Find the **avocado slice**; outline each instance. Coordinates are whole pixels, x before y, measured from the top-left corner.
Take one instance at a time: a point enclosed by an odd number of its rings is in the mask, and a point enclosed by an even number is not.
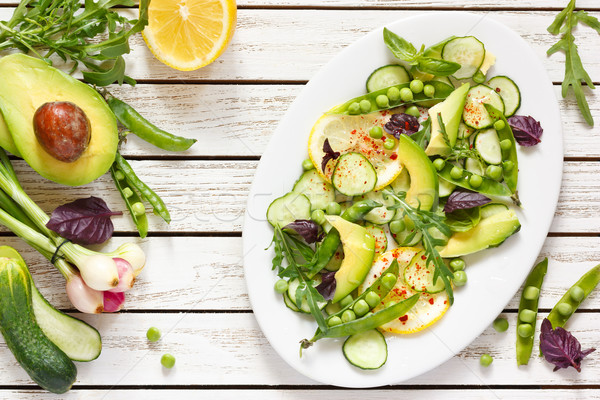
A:
[[[431,121],[431,139],[425,151],[428,156],[437,155],[448,155],[449,149],[440,131],[440,125],[438,121],[438,114],[440,114],[444,123],[449,142],[453,147],[456,142],[459,125],[462,119],[463,110],[465,105],[468,91],[470,87],[469,83],[465,83],[454,91],[442,102],[429,109],[429,117]]]
[[[399,140],[398,153],[398,158],[408,172],[410,179],[410,187],[407,192],[406,200],[412,207],[419,207],[423,210],[431,210],[433,206],[437,207],[438,199],[438,178],[437,173],[432,163],[421,147],[406,135],[401,135]]]
[[[347,296],[363,282],[372,265],[375,254],[375,240],[364,227],[350,222],[338,216],[326,216],[327,221],[338,231],[343,248],[344,256],[342,263],[339,269],[335,274],[336,288],[332,302],[335,303]]]
[[[452,235],[445,247],[438,252],[444,258],[461,256],[473,253],[491,247],[495,247],[501,244],[509,237],[520,230],[521,225],[516,214],[513,210],[506,209],[481,220],[475,227],[465,232],[457,232]]]
[[[42,60],[22,54],[13,54],[0,58],[0,108],[13,142],[12,149],[8,137],[0,132],[0,145],[12,153],[21,155],[30,166],[45,178],[65,185],[76,186],[89,183],[105,173],[114,161],[119,140],[116,119],[104,100],[93,88],[47,64]],[[79,158],[72,162],[63,162],[53,157],[40,145],[34,132],[33,119],[36,110],[44,104],[58,101],[71,102],[83,110],[89,121],[91,129],[91,137],[88,145]]]

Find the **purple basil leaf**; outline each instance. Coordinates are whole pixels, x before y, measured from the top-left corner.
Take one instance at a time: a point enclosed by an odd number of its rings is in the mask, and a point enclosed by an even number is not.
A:
[[[300,219],[288,224],[283,228],[286,229],[293,230],[303,238],[305,242],[310,244],[318,241],[319,237],[319,232],[320,226],[312,220],[304,220]]]
[[[571,366],[579,372],[581,371],[581,360],[596,349],[592,348],[581,352],[581,346],[578,340],[569,332],[560,326],[552,330],[552,323],[546,318],[542,321],[540,337],[540,347],[546,361],[555,365],[554,371]]]
[[[46,226],[63,237],[70,240],[75,243],[87,245],[103,243],[111,237],[113,233],[114,227],[110,217],[114,215],[121,215],[123,212],[112,212],[103,200],[94,196],[87,198],[79,199],[58,207],[53,211],[50,219]]]
[[[530,116],[513,116],[508,119],[509,124],[512,129],[515,140],[522,146],[530,147],[536,145],[541,142],[541,137],[543,133],[543,130],[539,122]]]
[[[322,161],[321,168],[322,166],[322,171],[325,171],[327,163],[331,160],[335,160],[336,159],[340,156],[340,152],[335,152],[330,145],[328,139],[325,139],[323,146],[323,151],[325,154]]]
[[[417,118],[411,115],[403,113],[399,113],[397,114],[393,114],[388,122],[384,126],[384,130],[389,134],[393,135],[397,139],[399,139],[401,134],[404,134],[409,136],[419,131],[420,125]]]
[[[446,213],[450,213],[460,209],[468,209],[483,205],[491,202],[491,199],[487,197],[482,194],[476,192],[464,190],[455,190],[448,198],[443,210]]]
[[[336,287],[336,283],[335,276],[336,271],[332,271],[330,272],[322,273],[321,276],[322,280],[320,284],[316,286],[316,290],[323,296],[325,300],[331,300],[334,295]]]

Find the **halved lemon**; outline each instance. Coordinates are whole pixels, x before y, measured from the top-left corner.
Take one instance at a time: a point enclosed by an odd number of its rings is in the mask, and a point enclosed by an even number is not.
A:
[[[234,32],[237,11],[235,0],[151,0],[148,11],[148,24],[142,33],[147,45],[156,58],[165,64],[178,70],[186,71],[198,69],[212,62],[225,50]]]
[[[315,123],[310,134],[308,147],[309,155],[318,173],[329,182],[336,164],[336,160],[329,160],[324,170],[321,165],[324,155],[323,146],[327,138],[332,150],[341,154],[352,152],[360,152],[370,161],[377,173],[377,182],[374,190],[379,190],[390,184],[401,173],[402,165],[398,157],[398,146],[390,150],[385,149],[383,145],[385,140],[388,135],[384,135],[382,139],[374,139],[369,134],[369,130],[375,126],[381,127],[389,120],[391,113],[384,111],[360,115],[345,115],[325,114]]]
[[[380,330],[400,334],[408,334],[418,332],[430,326],[436,322],[445,314],[449,307],[448,297],[445,291],[434,294],[422,293],[416,305],[405,315],[387,323],[379,327]],[[382,254],[374,263],[367,277],[358,290],[361,293],[372,284],[391,263],[393,259],[397,259],[400,267],[400,275],[394,287],[387,296],[383,300],[381,304],[373,309],[374,313],[384,308],[386,304],[393,301],[398,302],[403,300],[417,293],[403,280],[404,272],[404,268],[410,264],[413,257],[423,250],[422,249],[411,247],[400,247]]]

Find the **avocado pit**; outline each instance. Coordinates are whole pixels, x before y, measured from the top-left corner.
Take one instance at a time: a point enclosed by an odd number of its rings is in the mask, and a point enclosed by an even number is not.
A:
[[[89,121],[84,111],[74,103],[63,101],[45,103],[36,110],[33,119],[34,132],[38,141],[45,151],[57,160],[69,163],[78,160],[89,144],[91,136],[91,129]]]

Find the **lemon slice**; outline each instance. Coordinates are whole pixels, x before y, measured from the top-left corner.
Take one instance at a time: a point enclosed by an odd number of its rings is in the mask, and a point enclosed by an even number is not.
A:
[[[449,307],[449,303],[446,291],[434,294],[422,293],[416,305],[405,315],[395,320],[389,322],[379,327],[380,330],[400,334],[408,334],[418,332],[430,326],[436,322],[445,314]],[[400,247],[382,254],[375,262],[365,280],[359,288],[359,293],[361,293],[372,284],[391,263],[394,258],[398,260],[400,271],[400,276],[394,287],[384,299],[382,304],[373,309],[374,312],[381,310],[385,304],[393,301],[398,302],[403,300],[417,293],[403,280],[404,268],[409,265],[413,257],[423,250],[411,247]]]
[[[148,47],[157,59],[169,66],[178,70],[186,71],[198,69],[212,62],[224,51],[233,35],[237,12],[235,0],[151,0],[148,11],[148,24],[142,33]]]
[[[380,190],[392,182],[401,172],[402,166],[398,158],[398,146],[388,151],[383,146],[386,135],[381,139],[374,139],[369,134],[369,130],[375,126],[383,126],[389,119],[391,114],[386,111],[360,115],[343,115],[325,114],[315,123],[310,134],[308,146],[309,156],[315,166],[317,172],[327,181],[331,183],[331,176],[336,164],[336,160],[330,160],[323,171],[321,164],[325,153],[322,148],[327,138],[333,151],[343,154],[350,152],[358,152],[364,155],[371,163],[376,170],[377,182],[374,190]]]

